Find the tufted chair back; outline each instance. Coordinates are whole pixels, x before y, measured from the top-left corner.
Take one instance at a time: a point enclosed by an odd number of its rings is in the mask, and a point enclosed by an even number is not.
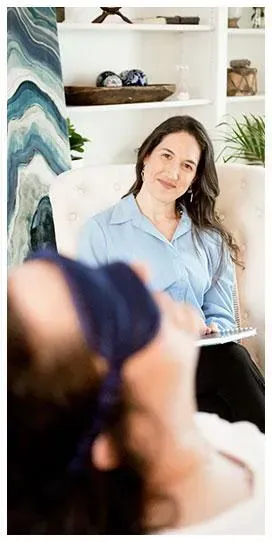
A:
[[[258,336],[246,340],[245,344],[260,368],[264,369],[264,195],[265,181],[264,168],[256,166],[236,165],[219,165],[217,169],[220,188],[220,195],[217,202],[217,210],[222,221],[233,234],[241,250],[241,256],[245,264],[245,271],[237,266],[237,279],[239,303],[239,315],[237,309],[237,319],[243,327],[250,325],[257,327]],[[89,166],[67,171],[58,176],[50,187],[50,196],[53,212],[57,245],[59,252],[71,257],[75,256],[77,237],[84,222],[90,217],[116,203],[128,190],[135,180],[135,164],[130,164],[119,165]]]

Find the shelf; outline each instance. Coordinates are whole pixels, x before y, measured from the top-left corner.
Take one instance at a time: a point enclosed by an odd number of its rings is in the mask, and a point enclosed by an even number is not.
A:
[[[87,24],[79,23],[62,23],[57,23],[58,31],[76,31],[80,30],[89,31],[126,31],[171,32],[180,32],[178,33],[187,32],[209,32],[213,30],[213,27],[209,25],[189,25],[145,24],[130,24],[126,23],[122,24],[110,23],[105,24],[97,23],[91,23]]]
[[[258,95],[248,96],[227,96],[226,98],[227,104],[230,103],[237,103],[253,102],[264,101],[265,99],[265,95],[263,94],[256,94]]]
[[[240,28],[234,29],[236,28],[229,28],[228,31],[228,35],[233,36],[251,36],[249,37],[265,36],[265,29]]]
[[[102,105],[82,106],[67,106],[67,110],[73,113],[78,112],[82,113],[107,111],[108,112],[112,111],[131,110],[156,109],[176,108],[183,107],[189,107],[207,105],[212,104],[211,100],[205,99],[188,99],[190,100],[176,101],[147,102],[143,103],[123,104]]]

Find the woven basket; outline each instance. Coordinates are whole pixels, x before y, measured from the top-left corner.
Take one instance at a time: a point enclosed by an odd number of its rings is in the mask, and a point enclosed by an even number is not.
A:
[[[257,94],[257,68],[227,68],[227,96],[249,96]]]

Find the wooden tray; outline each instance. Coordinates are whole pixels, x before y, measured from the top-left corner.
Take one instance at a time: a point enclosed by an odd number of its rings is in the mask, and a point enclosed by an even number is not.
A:
[[[149,85],[142,87],[121,87],[115,88],[107,87],[65,86],[65,90],[66,104],[79,106],[84,105],[97,105],[116,104],[135,103],[159,101],[163,100],[175,92],[176,86],[175,84],[158,84],[154,85]]]

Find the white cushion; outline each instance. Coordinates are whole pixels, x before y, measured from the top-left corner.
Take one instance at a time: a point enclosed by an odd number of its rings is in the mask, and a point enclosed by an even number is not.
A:
[[[252,356],[260,366],[264,367],[264,189],[265,181],[264,168],[256,166],[236,165],[222,165],[217,167],[220,189],[220,195],[218,199],[217,208],[223,222],[234,235],[242,251],[242,255],[246,264],[246,268],[243,272],[238,266],[237,275],[241,314],[241,325],[245,326],[250,325],[257,327],[258,333],[257,338],[247,339],[245,343]],[[50,196],[53,212],[57,245],[59,252],[74,257],[76,249],[78,233],[87,218],[94,215],[117,202],[128,190],[136,179],[134,164],[121,165],[89,166],[70,170],[59,175],[50,187]]]

